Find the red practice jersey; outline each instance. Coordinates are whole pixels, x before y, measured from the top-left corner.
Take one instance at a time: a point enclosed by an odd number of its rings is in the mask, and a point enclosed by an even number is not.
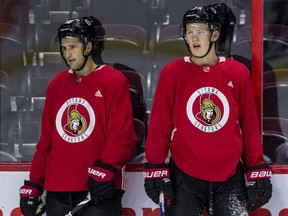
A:
[[[223,57],[219,57],[216,65],[212,66],[198,66],[192,63],[190,57],[184,57],[168,63],[161,71],[157,88],[155,94],[151,115],[145,153],[147,161],[150,163],[159,164],[164,162],[170,150],[173,159],[179,168],[190,176],[208,181],[225,181],[235,173],[238,162],[242,159],[246,168],[252,166],[263,163],[263,153],[260,130],[257,117],[256,108],[252,86],[252,82],[249,71],[246,66],[232,59]]]
[[[99,160],[118,169],[116,180],[116,184],[117,188],[121,188],[122,180],[121,176],[123,167],[132,155],[135,145],[135,135],[132,114],[132,106],[129,91],[129,83],[122,73],[115,69],[109,66],[101,66],[86,76],[77,79],[72,70],[65,70],[56,75],[49,84],[47,89],[46,100],[42,120],[42,131],[40,139],[36,147],[36,152],[33,159],[30,175],[30,181],[43,185],[45,189],[52,191],[76,191],[87,190],[88,171],[88,167],[93,166],[95,161]]]

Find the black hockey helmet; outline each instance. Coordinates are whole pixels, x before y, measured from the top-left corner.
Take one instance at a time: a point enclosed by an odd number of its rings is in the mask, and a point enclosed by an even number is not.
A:
[[[221,31],[220,30],[222,22],[221,18],[218,15],[216,10],[210,5],[206,5],[208,6],[197,6],[190,9],[184,14],[182,22],[180,29],[181,34],[184,38],[186,31],[186,24],[189,23],[204,23],[208,24],[208,26],[211,32],[215,30]]]
[[[84,17],[83,18],[79,18],[67,20],[59,27],[58,31],[58,35],[59,43],[63,37],[79,37],[84,44],[87,44],[89,41],[94,42],[96,35],[95,31],[90,20],[88,18]]]
[[[99,20],[92,16],[88,17],[85,17],[66,20],[59,28],[58,31],[58,41],[60,46],[61,40],[64,37],[79,37],[80,39],[83,43],[85,45],[90,41],[92,42],[93,46],[93,51],[98,51],[102,52],[104,48],[104,42],[98,42],[98,40],[102,40],[104,38],[105,32],[104,28]]]

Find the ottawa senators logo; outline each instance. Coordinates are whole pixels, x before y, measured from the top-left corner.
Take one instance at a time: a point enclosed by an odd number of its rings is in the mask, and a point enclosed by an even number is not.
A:
[[[190,121],[195,127],[204,132],[214,132],[222,128],[226,123],[228,119],[229,113],[230,108],[227,100],[225,96],[218,89],[211,87],[204,87],[195,91],[190,97],[187,103],[186,110],[187,115]]]
[[[77,104],[70,112],[71,107],[74,107],[71,105],[67,110],[68,114],[66,115],[68,116],[67,120],[68,120],[67,124],[64,128],[64,130],[72,135],[80,135],[84,133],[86,129],[87,126],[85,118],[79,113],[77,109]]]
[[[62,105],[57,114],[56,119],[56,127],[59,134],[64,140],[68,142],[73,143],[81,142],[86,139],[90,136],[95,126],[95,115],[93,110],[89,103],[85,99],[79,98],[70,98]]]
[[[204,124],[211,125],[215,124],[220,121],[221,114],[219,109],[213,102],[210,98],[211,94],[207,94],[209,95],[202,95],[202,97],[205,96],[209,97],[204,99],[200,99],[199,104],[200,102],[200,111],[196,116],[196,118]]]

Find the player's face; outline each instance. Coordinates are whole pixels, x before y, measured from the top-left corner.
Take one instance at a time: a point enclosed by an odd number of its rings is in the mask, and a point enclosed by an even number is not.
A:
[[[210,42],[211,34],[209,30],[208,25],[203,23],[188,23],[186,26],[186,33],[185,37],[186,41],[188,44],[193,55],[196,56],[201,56],[205,55],[209,48]]]
[[[60,47],[63,58],[64,58],[69,66],[72,70],[76,70],[81,67],[85,59],[84,58],[83,54],[84,46],[80,39],[75,37],[65,37],[61,39],[61,47]]]

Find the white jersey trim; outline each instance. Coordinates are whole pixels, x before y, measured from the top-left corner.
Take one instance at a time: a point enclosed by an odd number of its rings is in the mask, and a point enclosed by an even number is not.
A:
[[[190,56],[185,56],[184,58],[184,62],[188,62],[192,63],[191,60]]]
[[[220,56],[219,59],[219,64],[221,62],[225,62],[226,61],[226,57],[222,56]]]
[[[184,58],[184,62],[187,62],[192,63],[191,58],[190,56],[185,56]],[[226,61],[226,57],[222,56],[220,56],[219,59],[219,64],[221,62],[225,62]]]
[[[106,65],[102,65],[98,67],[93,71],[96,71],[101,69]],[[73,74],[73,70],[71,69],[69,69],[68,72],[69,73]]]

